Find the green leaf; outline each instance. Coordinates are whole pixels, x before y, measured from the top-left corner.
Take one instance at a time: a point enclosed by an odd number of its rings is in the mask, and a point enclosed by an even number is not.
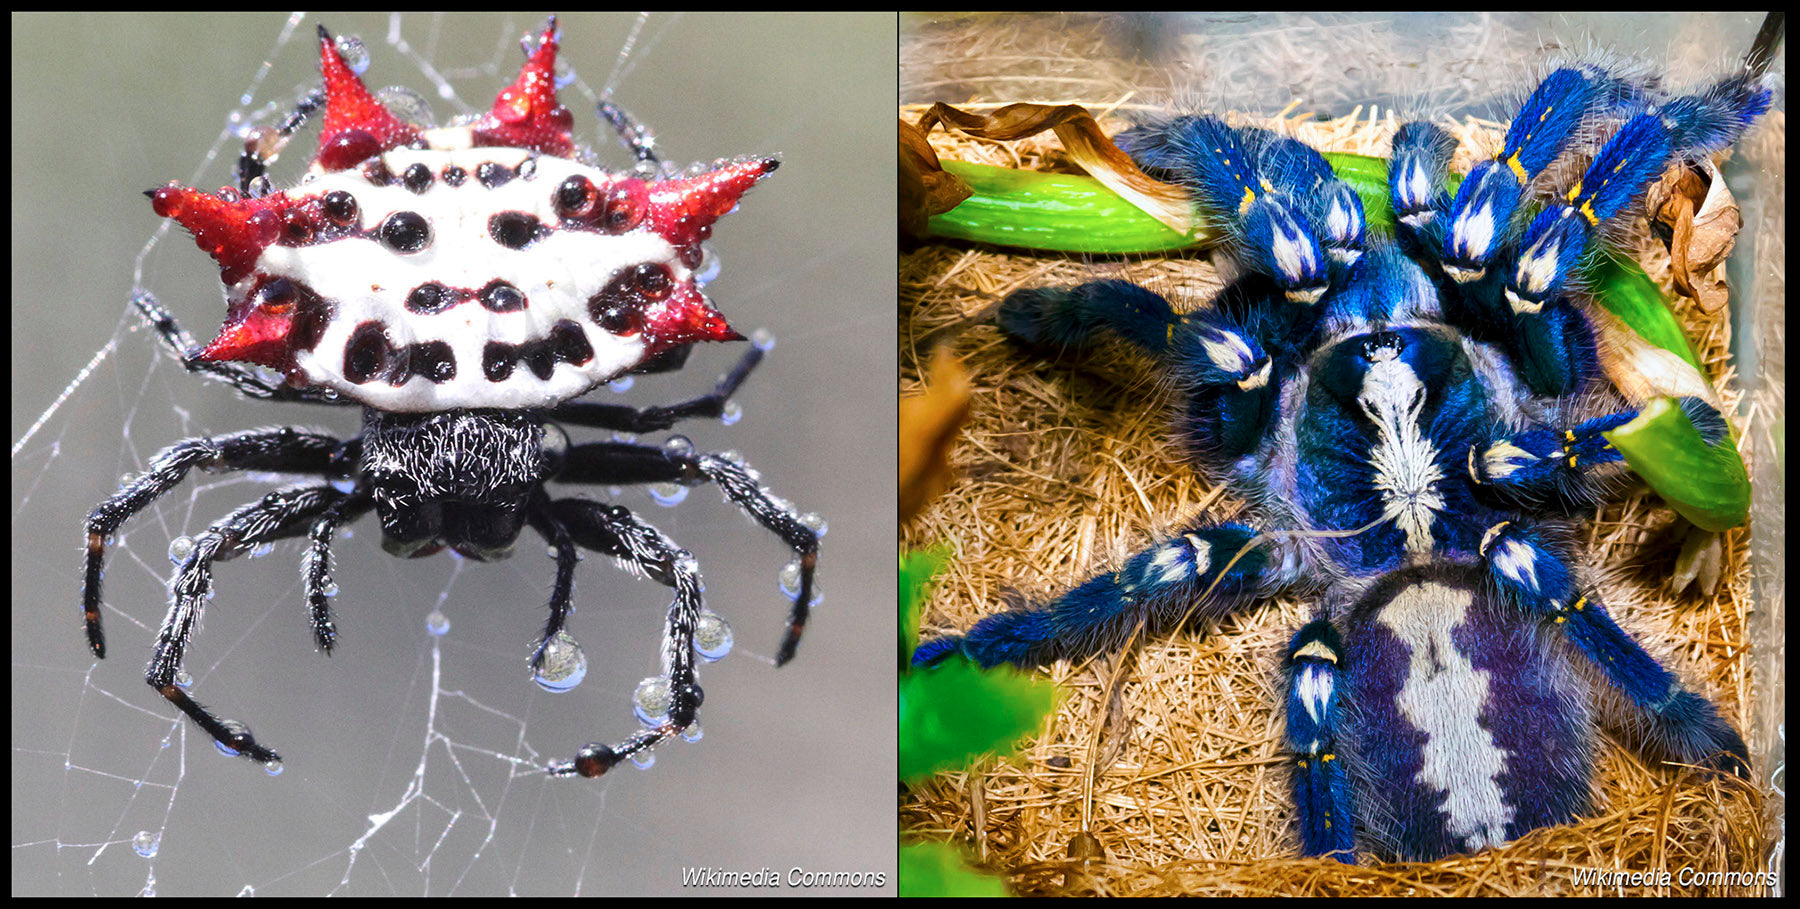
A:
[[[899,571],[900,652],[905,666],[908,662],[918,643],[920,619],[932,579],[948,560],[948,552],[939,546],[931,549],[900,554]]]
[[[914,782],[942,770],[969,766],[974,759],[989,753],[1011,754],[1018,739],[1037,731],[1055,704],[1056,686],[1039,676],[1006,665],[985,669],[957,654],[934,667],[904,671],[899,682],[899,774],[902,781]]]
[[[1092,177],[1051,174],[945,160],[944,169],[964,180],[975,194],[950,211],[930,217],[928,228],[934,236],[1041,250],[1099,254],[1137,254],[1182,249],[1207,240],[1205,235],[1190,238],[1158,221]]]
[[[1666,302],[1661,289],[1635,261],[1603,257],[1591,264],[1587,278],[1594,288],[1594,297],[1597,303],[1628,326],[1638,335],[1655,346],[1678,355],[1704,377],[1705,373],[1680,324]]]
[[[1002,879],[977,870],[969,865],[958,848],[944,843],[916,842],[901,845],[898,864],[898,895],[902,897],[992,897],[1009,895]]]
[[[1748,517],[1750,489],[1746,468],[1729,433],[1718,444],[1708,444],[1673,398],[1661,397],[1644,406],[1636,419],[1602,435],[1621,453],[1628,465],[1679,513],[1701,529],[1717,532],[1742,524]]]
[[[917,648],[919,620],[932,578],[949,559],[944,549],[936,548],[902,555],[899,564],[900,611],[899,746],[900,777],[904,781],[920,780],[939,770],[966,767],[985,753],[1009,754],[1018,738],[1036,731],[1055,703],[1055,685],[1039,676],[1006,666],[983,670],[959,654],[934,667],[910,669],[912,652]]]

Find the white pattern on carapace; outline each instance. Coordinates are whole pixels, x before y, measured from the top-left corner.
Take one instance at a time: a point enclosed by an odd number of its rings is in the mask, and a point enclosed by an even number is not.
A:
[[[1383,519],[1393,521],[1404,532],[1408,551],[1418,553],[1430,552],[1433,547],[1432,526],[1435,514],[1446,507],[1436,484],[1445,477],[1437,462],[1438,451],[1422,432],[1420,420],[1425,403],[1425,387],[1394,347],[1375,348],[1357,400],[1377,430],[1378,438],[1370,450],[1368,462],[1374,471],[1373,483],[1383,500]]]
[[[1439,811],[1445,818],[1445,830],[1461,841],[1462,848],[1472,851],[1506,843],[1505,829],[1515,815],[1498,783],[1510,756],[1478,721],[1488,701],[1489,672],[1476,669],[1455,644],[1454,631],[1465,622],[1473,594],[1428,580],[1405,588],[1380,610],[1378,620],[1411,650],[1406,676],[1394,704],[1409,723],[1425,735],[1416,782],[1446,794]]]
[[[587,301],[623,269],[647,263],[666,265],[676,287],[693,279],[672,245],[645,223],[622,235],[563,228],[553,204],[553,192],[568,177],[581,174],[601,186],[617,177],[571,160],[504,146],[449,150],[394,149],[382,155],[388,172],[400,174],[415,163],[425,164],[435,176],[429,188],[417,194],[397,183],[375,186],[358,169],[314,175],[289,194],[301,198],[343,189],[355,199],[360,230],[375,231],[393,212],[414,211],[430,222],[431,242],[416,253],[397,253],[372,236],[295,247],[271,245],[256,262],[256,273],[291,277],[331,302],[333,316],[314,349],[297,351],[295,361],[309,384],[324,385],[369,406],[392,412],[431,412],[473,407],[511,409],[548,406],[580,395],[638,365],[646,356],[643,337],[614,335],[593,322]],[[391,348],[436,341],[448,344],[455,358],[455,378],[435,383],[415,374],[398,387],[382,379],[357,384],[344,376],[345,348],[356,328],[369,320],[383,324]],[[489,343],[542,342],[560,320],[578,324],[594,354],[586,364],[557,362],[547,380],[521,365],[496,382],[483,373],[483,349]],[[477,291],[497,279],[521,290],[529,304],[519,312],[496,313],[471,300],[430,315],[409,311],[404,304],[412,289],[430,282]],[[537,217],[543,235],[522,250],[504,247],[490,235],[489,218],[503,212],[518,212]],[[512,172],[531,157],[536,172],[489,187],[475,177],[479,165],[492,162]],[[447,184],[440,176],[452,164],[469,174],[460,187]],[[256,274],[232,290],[246,294]]]

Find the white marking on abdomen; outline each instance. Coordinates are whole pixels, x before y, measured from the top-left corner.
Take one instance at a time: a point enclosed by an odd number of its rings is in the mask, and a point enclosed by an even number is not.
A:
[[[1489,697],[1489,672],[1475,669],[1453,640],[1453,632],[1465,622],[1473,593],[1426,581],[1402,590],[1377,616],[1411,651],[1407,673],[1394,704],[1407,721],[1426,736],[1415,782],[1447,794],[1440,809],[1447,831],[1471,851],[1505,843],[1505,829],[1515,815],[1496,779],[1506,768],[1510,752],[1496,745],[1490,732],[1478,722]]]

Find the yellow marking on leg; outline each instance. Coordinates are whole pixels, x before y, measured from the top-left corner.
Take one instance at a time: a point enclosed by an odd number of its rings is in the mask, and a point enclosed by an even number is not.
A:
[[[1519,151],[1515,150],[1512,154],[1505,158],[1504,162],[1513,173],[1519,183],[1523,184],[1529,181],[1529,176],[1520,162],[1519,157]]]

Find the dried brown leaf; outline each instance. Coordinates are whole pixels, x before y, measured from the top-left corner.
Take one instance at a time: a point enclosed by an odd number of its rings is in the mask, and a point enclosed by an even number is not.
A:
[[[926,235],[928,220],[931,216],[947,212],[972,195],[972,190],[959,178],[944,171],[939,160],[922,132],[911,124],[899,121],[898,169],[899,173],[899,227],[902,235],[920,239]]]
[[[966,111],[938,102],[921,117],[917,127],[925,135],[939,122],[978,138],[1009,142],[1052,130],[1073,160],[1105,185],[1159,221],[1186,235],[1196,231],[1193,207],[1186,189],[1156,180],[1143,173],[1130,158],[1112,142],[1089,111],[1078,104],[1054,105],[1034,103],[1011,103],[986,114]]]
[[[897,468],[900,522],[906,523],[927,503],[947,489],[953,475],[949,456],[954,441],[970,413],[970,380],[960,361],[946,349],[940,349],[933,357],[927,377],[927,391],[923,394],[901,399],[899,403]]]

